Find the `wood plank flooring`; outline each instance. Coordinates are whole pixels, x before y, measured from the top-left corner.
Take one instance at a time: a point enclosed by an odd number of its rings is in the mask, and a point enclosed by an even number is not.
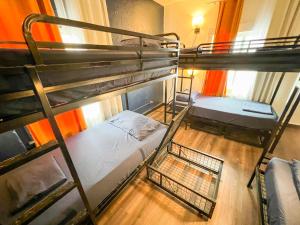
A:
[[[247,182],[258,158],[261,152],[261,149],[225,139],[222,137],[195,130],[188,128],[186,131],[183,125],[177,132],[175,139],[178,143],[209,153],[224,159],[224,165],[216,207],[212,219],[206,220],[201,217],[194,211],[161,190],[147,180],[145,170],[135,179],[99,218],[98,225],[102,225],[106,224],[111,225],[173,225],[192,225],[196,224],[215,225],[258,225],[259,223],[257,210],[256,195],[255,189],[251,190],[246,187]],[[289,127],[281,139],[275,154],[286,159],[296,158],[300,159],[300,129],[295,127]],[[148,115],[157,120],[163,121],[163,108],[160,108]]]

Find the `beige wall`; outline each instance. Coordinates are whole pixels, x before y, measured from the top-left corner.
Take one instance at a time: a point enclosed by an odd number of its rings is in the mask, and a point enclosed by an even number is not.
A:
[[[202,42],[210,42],[214,33],[218,14],[218,3],[210,3],[210,1],[188,0],[173,3],[164,7],[164,20],[165,32],[176,32],[180,37],[182,42],[188,47],[193,47]],[[192,25],[192,21],[193,17],[198,14],[202,14],[204,17],[204,22],[201,28],[200,35],[195,36]],[[195,37],[196,37],[196,41],[194,41]]]
[[[218,12],[218,4],[220,4],[215,1],[209,0],[186,0],[182,1],[174,1],[169,4],[165,4],[164,9],[164,32],[176,32],[180,36],[181,42],[185,44],[187,48],[188,47],[194,47],[201,43],[207,42],[211,42],[214,34],[217,20]],[[200,34],[196,36],[193,29],[192,25],[192,21],[193,17],[198,14],[202,14],[204,18],[204,22],[200,29]],[[201,91],[202,87],[204,78],[205,71],[198,71],[195,77],[193,84],[193,90]],[[188,88],[188,82],[185,82],[183,87]]]

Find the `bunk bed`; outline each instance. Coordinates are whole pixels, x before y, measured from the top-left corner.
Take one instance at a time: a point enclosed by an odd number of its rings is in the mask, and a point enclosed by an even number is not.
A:
[[[190,76],[184,74],[184,69],[182,69],[182,75],[177,78],[181,80],[179,91],[176,92],[175,105],[173,99],[167,103],[167,108],[166,113],[172,113],[173,103],[175,106],[175,113],[180,112],[183,108],[189,104],[191,104],[191,108],[185,120],[187,124],[189,123],[191,128],[200,130],[219,135],[223,135],[227,138],[253,145],[260,146],[264,146],[267,142],[270,136],[272,130],[275,126],[278,120],[277,112],[271,107],[284,77],[285,73],[282,73],[278,81],[272,97],[269,104],[255,101],[244,100],[227,97],[202,96],[198,91],[192,91],[192,86],[194,77],[192,73]],[[183,83],[186,79],[188,82],[189,88],[183,91]]]
[[[23,31],[28,49],[1,49],[1,65],[0,69],[1,85],[0,109],[1,113],[0,132],[5,132],[45,118],[50,122],[56,140],[28,151],[19,154],[0,163],[1,178],[17,169],[49,155],[54,157],[68,178],[74,181],[68,181],[49,193],[32,206],[21,212],[16,217],[4,219],[17,219],[12,224],[25,224],[32,223],[40,224],[44,217],[42,213],[46,213],[45,218],[49,217],[64,211],[62,201],[74,203],[74,208],[82,209],[67,223],[76,224],[88,219],[95,225],[96,215],[102,211],[126,185],[140,171],[147,160],[153,153],[154,147],[158,145],[166,129],[164,125],[159,124],[154,133],[146,138],[144,142],[133,140],[130,136],[128,129],[126,132],[111,121],[106,122],[92,129],[83,132],[65,141],[58,127],[54,116],[72,109],[113,96],[122,94],[148,85],[177,77],[178,53],[179,40],[166,38],[172,34],[150,35],[49,16],[33,14],[26,18],[23,25]],[[127,46],[84,44],[76,44],[36,41],[32,35],[31,28],[34,23],[44,23],[56,25],[61,25],[111,33],[139,38],[140,46]],[[143,46],[144,39],[155,40],[165,44],[171,43],[172,47],[158,48]],[[122,154],[97,148],[100,146],[106,146],[115,144],[122,147]],[[126,111],[116,116],[124,118],[124,113],[131,118],[138,114]],[[9,42],[3,44],[22,45],[25,43]],[[103,154],[113,159],[104,159],[100,159]],[[97,168],[103,162],[101,174]],[[78,201],[80,197],[84,206],[80,207]],[[86,165],[79,165],[82,160],[86,161]],[[115,134],[120,134],[120,140],[115,138]],[[104,181],[112,185],[101,185]],[[91,158],[93,154],[100,157]],[[98,191],[100,185],[104,188]],[[107,133],[111,129],[114,133]],[[95,167],[90,167],[91,162]],[[124,163],[125,159],[130,161]]]
[[[221,70],[251,70],[269,72],[282,72],[278,80],[271,99],[269,103],[242,100],[225,97],[217,97],[203,96],[199,95],[195,98],[189,99],[192,103],[192,107],[188,116],[192,128],[199,129],[219,135],[221,134],[230,139],[236,140],[260,147],[266,145],[270,136],[272,130],[275,126],[278,120],[277,112],[271,107],[283,80],[286,72],[300,72],[300,56],[300,36],[285,37],[247,40],[241,41],[227,42],[207,43],[201,44],[194,48],[181,49],[179,65],[182,69]],[[175,105],[180,110],[185,103],[180,101],[176,101]],[[186,94],[190,94],[192,90],[189,90]]]
[[[299,172],[300,166],[299,161],[295,160],[289,161],[274,157],[273,156],[274,151],[281,137],[300,101],[300,91],[299,87],[296,87],[293,92],[276,126],[268,143],[264,148],[262,154],[257,162],[254,170],[248,183],[248,188],[252,188],[252,183],[255,177],[256,179],[257,193],[259,208],[259,217],[261,225],[266,225],[300,224],[300,218],[299,214],[300,206],[299,197],[300,199]]]
[[[290,36],[288,37],[284,37],[261,39],[256,39],[241,41],[226,42],[206,43],[201,44],[194,48],[182,49],[180,55],[179,66],[182,68],[208,70],[250,70],[268,72],[300,72],[300,36]]]

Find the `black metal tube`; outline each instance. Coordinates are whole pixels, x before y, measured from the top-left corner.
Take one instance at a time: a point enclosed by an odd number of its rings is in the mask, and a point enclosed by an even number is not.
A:
[[[277,84],[271,99],[270,101],[270,105],[272,105],[274,101],[280,87],[285,75],[285,72],[282,72],[279,80],[277,83]]]

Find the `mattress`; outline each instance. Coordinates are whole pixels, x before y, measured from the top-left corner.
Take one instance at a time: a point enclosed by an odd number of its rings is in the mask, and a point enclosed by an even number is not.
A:
[[[269,163],[267,169],[265,173],[265,180],[267,196],[268,208],[267,207],[268,212],[269,222],[270,225],[293,225],[300,224],[300,201],[294,184],[292,171],[289,162],[278,158],[273,158]]]
[[[174,62],[162,60],[158,60],[150,62],[143,62],[144,69],[152,69],[161,68],[157,71],[145,72],[137,75],[111,81],[56,92],[49,93],[48,96],[50,103],[53,107],[66,104],[70,102],[91,96],[107,92],[110,90],[120,88],[124,86],[152,79],[170,74],[172,70],[163,67],[174,65]],[[27,50],[13,49],[0,49],[0,94],[28,90],[33,88],[30,80],[24,69],[23,65],[28,64],[33,64],[31,56]],[[112,66],[106,66],[99,68],[95,68],[71,69],[63,71],[51,71],[39,73],[40,78],[45,88],[46,87],[102,77],[115,74],[126,73],[133,75],[140,70],[140,63],[133,64],[123,64]],[[55,50],[51,51],[40,51],[46,64],[89,62],[109,61],[139,59],[139,53],[131,51],[101,51],[97,50],[91,51],[71,51]],[[7,102],[0,102],[0,120],[3,121],[31,113],[41,110],[41,106],[35,97],[33,96]],[[144,58],[163,58],[172,56],[173,53],[160,51],[144,51]],[[1,70],[1,67],[13,67],[10,72]]]
[[[196,99],[191,108],[188,115],[198,118],[202,118],[206,119],[213,120],[227,124],[253,129],[271,130],[276,125],[277,121],[277,116],[273,109],[272,110],[273,114],[271,115],[260,113],[250,112],[242,110],[250,101],[231,98],[225,97],[217,97],[201,96]],[[261,108],[260,105],[266,105],[266,104],[255,102],[251,102],[252,108],[254,104],[257,104],[258,108]]]
[[[158,129],[143,140],[139,141],[124,131],[106,122],[84,131],[66,140],[69,151],[87,196],[92,208],[96,208],[99,203],[106,197],[124,180],[125,180],[134,169],[151,154],[161,141],[166,130],[165,126],[160,124]],[[55,224],[57,218],[63,217],[71,210],[78,210],[83,207],[77,189],[71,192],[62,199],[56,203],[31,223],[29,224],[44,224],[42,225]],[[71,177],[67,167],[59,150],[56,150],[52,153],[68,178]],[[12,221],[16,217],[3,218],[1,215],[0,223],[6,224]],[[0,197],[3,192],[1,190]]]

